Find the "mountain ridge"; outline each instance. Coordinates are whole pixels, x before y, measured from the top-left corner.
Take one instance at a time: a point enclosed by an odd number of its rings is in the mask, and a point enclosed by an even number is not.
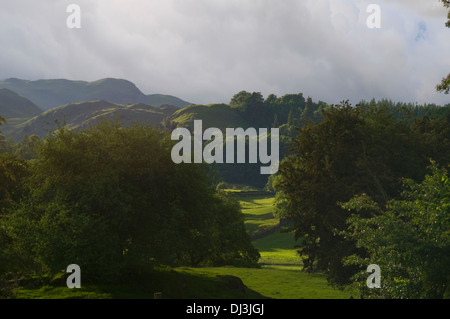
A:
[[[10,118],[18,118],[29,117],[39,115],[42,111],[40,108],[27,98],[21,96],[15,92],[11,90],[4,88],[0,88],[0,116],[1,116],[7,119]]]
[[[138,122],[146,125],[155,126],[159,125],[163,120],[173,114],[178,108],[174,106],[168,106],[156,107],[144,104],[117,104],[104,100],[66,104],[43,112],[37,116],[33,117],[8,129],[8,134],[18,140],[20,140],[26,135],[36,135],[42,137],[46,136],[49,132],[61,126],[66,126],[72,129],[76,129],[85,128],[98,122],[105,118],[118,120],[124,125],[130,125]]]
[[[85,81],[62,79],[50,79],[26,80],[15,78],[0,80],[0,89],[4,88],[10,90],[31,101],[44,111],[66,104],[101,100],[105,100],[119,104],[135,104],[142,103],[159,107],[163,105],[171,105],[182,108],[190,104],[192,104],[175,96],[160,94],[145,94],[141,92],[133,82],[124,79],[110,78],[105,78],[94,81]]]

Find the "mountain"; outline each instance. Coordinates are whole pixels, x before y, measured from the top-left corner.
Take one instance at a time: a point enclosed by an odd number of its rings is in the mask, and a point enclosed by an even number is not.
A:
[[[28,118],[36,116],[43,112],[42,110],[32,102],[29,100],[8,89],[0,89],[0,116],[1,116],[7,119],[12,118]]]
[[[122,79],[107,78],[91,82],[60,79],[39,80],[33,81],[11,78],[4,80],[0,80],[0,88],[5,88],[15,92],[24,97],[30,100],[43,110],[48,110],[63,105],[91,101],[105,100],[113,103],[122,104],[135,104],[142,103],[155,106],[172,105],[181,108],[191,104],[174,96],[158,94],[144,95],[132,82]]]
[[[85,128],[99,122],[102,118],[117,119],[125,126],[138,122],[146,125],[155,126],[159,125],[164,118],[168,117],[179,109],[175,106],[164,105],[160,107],[156,107],[140,103],[125,105],[112,103],[104,100],[96,101],[76,103],[69,104],[57,107],[47,111],[22,123],[15,125],[14,129],[7,132],[17,140],[21,140],[24,135],[36,135],[42,137],[58,127],[64,125],[72,129]]]

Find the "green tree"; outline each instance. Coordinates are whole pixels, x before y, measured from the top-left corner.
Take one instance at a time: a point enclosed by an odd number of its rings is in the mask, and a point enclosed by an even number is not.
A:
[[[264,102],[264,98],[260,92],[256,92],[250,93],[245,91],[241,91],[233,96],[230,102],[230,106],[238,110],[242,113],[243,118],[248,121],[250,127],[267,127],[271,125],[273,119],[273,115],[270,110]]]
[[[25,135],[20,143],[18,143],[13,147],[14,153],[23,159],[29,160],[37,157],[38,153],[38,149],[42,146],[43,142],[41,138],[35,135],[30,135],[32,136]]]
[[[450,115],[442,119],[439,119],[439,114],[437,114],[438,119],[429,119],[434,117],[432,113],[431,115],[415,119],[412,127],[415,132],[416,136],[419,136],[421,140],[417,146],[422,148],[420,152],[428,158],[431,158],[441,165],[447,165],[450,160]]]
[[[295,121],[293,111],[293,110],[292,108],[289,112],[287,121],[287,125],[289,126],[293,126],[295,125]]]
[[[342,258],[354,253],[356,248],[354,243],[345,239],[339,232],[346,228],[346,212],[336,203],[347,201],[356,194],[367,193],[377,202],[383,203],[399,194],[401,176],[417,179],[423,176],[426,158],[422,151],[426,149],[419,134],[401,119],[397,119],[392,111],[386,108],[351,106],[347,101],[322,111],[324,119],[318,123],[309,123],[300,129],[290,155],[281,163],[277,185],[277,190],[282,192],[281,200],[284,211],[281,215],[291,220],[298,243],[299,253],[304,260],[305,271],[317,270],[326,272],[331,283],[346,284],[356,268],[351,265],[342,265]]]
[[[9,235],[5,223],[8,219],[11,212],[26,192],[26,180],[29,175],[28,165],[26,161],[20,159],[14,155],[5,153],[0,155],[0,298],[5,297],[10,297],[13,295],[12,291],[11,276],[10,274],[23,268],[25,264],[14,251],[12,239]]]
[[[174,265],[198,265],[203,262],[213,262],[211,256],[218,256],[224,247],[213,239],[228,236],[218,224],[221,218],[226,218],[229,210],[224,209],[208,177],[208,173],[202,165],[175,165],[169,154],[173,143],[167,134],[148,127],[134,126],[124,129],[117,123],[103,122],[86,130],[74,131],[62,128],[47,138],[39,151],[39,155],[32,163],[32,174],[29,185],[30,193],[10,215],[5,226],[14,244],[15,251],[37,271],[55,273],[73,263],[82,267],[85,280],[111,280],[118,277],[125,280],[159,263]],[[254,249],[249,242],[232,243],[240,248],[240,252]],[[244,259],[243,253],[236,253]],[[230,210],[230,215],[238,213]],[[227,252],[231,253],[233,249],[228,248]]]
[[[404,181],[404,190],[400,199],[390,201],[385,205],[380,205],[365,194],[357,196],[341,206],[355,213],[347,220],[350,226],[348,231],[343,232],[350,239],[356,241],[358,247],[362,248],[367,254],[361,256],[356,254],[346,258],[346,263],[356,265],[365,270],[370,263],[380,265],[382,278],[381,289],[367,289],[364,284],[368,274],[363,270],[354,277],[357,285],[366,297],[401,298],[438,298],[449,297],[450,285],[450,271],[448,267],[450,263],[450,184],[447,171],[433,163],[431,167],[431,174],[426,176],[423,182],[419,183],[409,180]],[[365,216],[371,216],[367,218],[360,217],[363,210]]]
[[[241,211],[240,203],[235,196],[224,191],[220,191],[215,195],[216,199],[214,210],[216,218],[212,232],[212,238],[215,248],[208,257],[210,262],[215,265],[254,266],[260,258],[259,252],[252,245],[251,240],[247,233],[244,222],[244,216]]]
[[[251,99],[252,95],[253,94],[248,92],[244,90],[235,94],[231,99],[229,104],[231,107],[238,108],[243,108],[245,107],[247,102]]]
[[[278,98],[273,94],[269,95],[264,102],[266,106],[272,114],[277,115],[278,123],[279,126],[288,122],[289,114],[292,113],[292,119],[294,120],[299,118],[301,113],[305,106],[305,100],[302,93],[297,94],[287,94],[279,98]]]
[[[12,149],[11,148],[8,142],[5,137],[0,130],[0,154],[3,153],[8,152]],[[5,124],[7,123],[6,119],[0,116],[0,125]]]
[[[272,128],[278,128],[280,125],[278,118],[278,116],[276,113],[274,116],[274,120],[272,126]]]
[[[302,113],[301,118],[301,123],[304,124],[310,121],[314,121],[315,119],[315,111],[313,102],[311,98],[309,96],[306,101],[305,107]]]
[[[25,188],[26,179],[29,175],[28,163],[14,155],[6,153],[0,155],[0,216],[8,214],[9,209],[16,203],[20,201],[25,192]]]
[[[449,94],[450,90],[450,75],[449,73],[446,77],[442,78],[441,83],[437,85],[436,89],[440,92],[444,92],[445,94]]]

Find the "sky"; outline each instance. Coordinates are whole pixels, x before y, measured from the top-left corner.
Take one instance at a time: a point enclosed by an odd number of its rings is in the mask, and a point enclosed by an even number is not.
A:
[[[30,80],[63,78],[73,80],[93,81],[108,77],[125,79],[134,83],[145,94],[156,93],[174,95],[189,102],[202,104],[228,103],[233,95],[243,90],[250,92],[261,92],[264,96],[302,93],[316,101],[320,100],[334,105],[346,99],[355,104],[361,100],[390,99],[394,101],[443,104],[450,103],[450,95],[436,92],[435,87],[450,71],[450,28],[445,27],[447,11],[438,0],[69,0],[0,0],[0,79],[15,78]],[[76,21],[66,7],[75,3],[80,9],[80,28],[68,28],[67,21]],[[366,11],[371,3],[380,7],[380,28],[369,28],[367,21],[373,21],[375,11]]]

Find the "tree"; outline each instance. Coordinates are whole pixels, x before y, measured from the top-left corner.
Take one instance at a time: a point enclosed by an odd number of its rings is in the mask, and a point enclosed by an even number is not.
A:
[[[362,121],[348,104],[341,107],[333,108],[324,121],[317,126],[310,124],[303,127],[300,131],[291,154],[282,163],[279,172],[280,176],[277,182],[277,191],[282,191],[285,211],[280,215],[292,221],[296,239],[299,240],[298,251],[303,260],[305,271],[328,270],[333,259],[339,261],[340,257],[335,258],[335,253],[342,255],[342,241],[333,234],[334,228],[341,228],[343,224],[342,215],[335,207],[338,198],[345,198],[354,192],[346,186],[354,183],[345,176],[351,176],[354,169],[351,164],[351,159],[355,157],[357,150],[352,146],[359,144],[357,140],[362,134],[357,133]],[[352,127],[352,131],[344,129]]]
[[[441,81],[441,83],[437,85],[436,89],[440,92],[444,92],[445,94],[449,94],[450,90],[450,74],[448,74],[446,78],[445,76]]]
[[[0,153],[10,152],[11,148],[8,142],[0,130]],[[0,125],[5,124],[7,123],[6,119],[0,116]]]
[[[235,94],[231,99],[229,104],[231,107],[238,108],[244,108],[248,100],[251,99],[252,95],[253,94],[248,92],[244,90]]]
[[[293,111],[293,109],[291,109],[288,115],[287,124],[289,126],[293,126],[295,125],[295,121]]]
[[[216,199],[215,207],[213,209],[216,213],[216,220],[212,229],[212,239],[214,243],[215,249],[210,252],[207,258],[212,264],[217,265],[251,266],[256,264],[260,257],[259,251],[252,246],[250,238],[247,233],[244,222],[244,215],[242,214],[240,205],[238,199],[234,196],[223,191],[220,191],[215,195]]]
[[[276,113],[274,116],[274,120],[272,126],[272,128],[278,128],[280,125],[278,118],[278,116]]]
[[[13,147],[14,151],[14,153],[23,159],[29,160],[37,157],[39,147],[41,147],[43,142],[41,138],[35,135],[30,135],[32,136],[25,135],[20,143],[18,143]]]
[[[245,235],[235,222],[234,234],[227,233],[230,229],[221,226],[222,217],[236,220],[239,212],[229,209],[223,197],[218,198],[204,166],[191,164],[179,165],[174,164],[170,155],[173,143],[167,134],[149,127],[135,125],[126,129],[114,122],[103,122],[86,130],[72,131],[62,127],[46,139],[31,167],[32,173],[29,184],[30,195],[22,199],[4,224],[13,243],[14,250],[33,267],[33,271],[55,273],[74,263],[82,267],[85,281],[112,280],[119,278],[126,280],[160,263],[172,265],[198,265],[204,262],[211,263],[215,261],[211,256],[220,256],[223,252],[233,257],[226,260],[231,263],[233,258],[241,261],[255,262],[254,248],[249,241],[244,241]],[[215,239],[228,237],[228,246]]]
[[[6,153],[0,155],[0,219],[3,215],[7,215],[9,211],[16,202],[17,204],[25,193],[25,181],[29,174],[28,163],[14,155]]]
[[[270,114],[276,115],[278,127],[288,123],[289,114],[291,114],[292,119],[291,124],[299,119],[302,112],[305,106],[305,99],[302,93],[296,94],[287,94],[279,98],[275,94],[271,94],[265,99],[264,103]]]
[[[314,111],[315,113],[313,102],[311,98],[309,97],[308,97],[306,102],[305,107],[302,113],[301,118],[301,123],[303,124],[308,122],[309,121],[313,121],[315,120],[315,116]]]
[[[354,276],[357,285],[366,297],[401,298],[441,298],[450,296],[450,239],[450,184],[447,169],[438,167],[434,161],[430,167],[431,174],[426,176],[423,182],[419,183],[409,179],[404,180],[404,190],[400,199],[390,201],[385,205],[379,205],[365,194],[356,197],[341,206],[355,213],[347,220],[350,226],[348,230],[343,232],[349,239],[357,241],[357,246],[363,249],[367,254],[361,256],[356,254],[346,258],[346,263],[361,266],[362,272]],[[369,289],[365,288],[366,269],[369,264],[376,264],[380,266],[382,273],[382,289]],[[362,210],[370,218],[361,217]]]
[[[11,212],[26,192],[25,182],[29,174],[28,165],[26,161],[20,159],[14,155],[5,153],[0,155],[0,298],[12,296],[12,288],[10,273],[17,271],[24,265],[23,261],[19,257],[12,248],[13,246],[12,239],[7,230],[4,224],[8,219]]]
[[[441,0],[441,3],[442,1],[444,7],[449,8],[450,8],[450,1],[446,0]],[[448,20],[445,25],[450,28],[450,9],[447,16]]]
[[[400,194],[400,178],[405,177],[417,179],[423,177],[428,149],[423,144],[423,140],[417,132],[400,118],[396,118],[391,110],[385,108],[352,106],[347,101],[341,104],[322,111],[324,119],[318,123],[309,123],[300,129],[290,155],[281,163],[277,185],[277,190],[283,193],[281,206],[284,210],[281,216],[291,220],[298,243],[299,253],[304,260],[304,266],[307,271],[319,270],[327,273],[329,281],[341,285],[347,284],[351,275],[357,270],[353,265],[343,265],[342,258],[355,253],[356,248],[354,243],[345,239],[339,232],[347,227],[346,222],[348,215],[337,203],[347,201],[356,194],[367,193],[378,203],[384,203]]]
[[[270,110],[264,102],[264,98],[260,92],[256,92],[250,93],[245,91],[241,91],[233,96],[230,102],[230,106],[238,110],[242,113],[243,118],[248,122],[250,127],[267,127],[272,124],[273,115]]]
[[[450,74],[449,74],[441,80],[441,83],[436,86],[436,90],[440,92],[444,92],[445,94],[449,94],[450,90]],[[441,0],[442,3],[445,8],[450,8],[450,1],[446,0]],[[450,28],[450,11],[449,9],[448,16],[448,20],[445,25],[446,25],[446,27]]]

